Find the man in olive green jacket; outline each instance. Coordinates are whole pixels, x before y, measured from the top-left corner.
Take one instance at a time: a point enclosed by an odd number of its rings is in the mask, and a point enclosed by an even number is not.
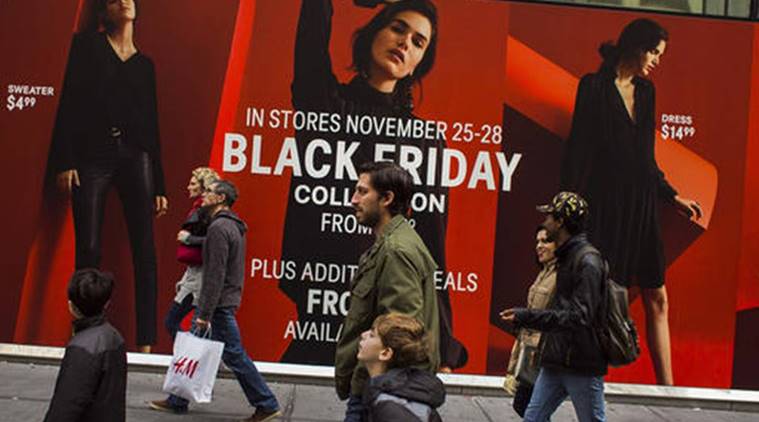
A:
[[[351,283],[351,298],[350,305],[337,346],[335,360],[335,379],[337,394],[343,400],[349,398],[345,421],[360,421],[363,408],[361,397],[368,375],[367,371],[358,361],[356,356],[361,333],[370,329],[374,320],[377,316],[391,312],[397,312],[415,317],[425,325],[431,343],[427,370],[436,371],[439,364],[439,319],[436,292],[433,276],[437,266],[422,240],[403,215],[409,207],[412,191],[412,180],[409,173],[397,165],[389,162],[365,163],[358,168],[359,178],[351,201],[359,223],[372,228],[376,238],[374,245],[360,257],[358,268]]]

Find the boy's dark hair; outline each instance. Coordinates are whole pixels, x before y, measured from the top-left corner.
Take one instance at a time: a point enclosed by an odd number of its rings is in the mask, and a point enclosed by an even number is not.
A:
[[[368,174],[370,179],[370,183],[373,188],[378,191],[381,196],[385,196],[391,190],[394,194],[394,198],[388,209],[391,215],[405,214],[409,208],[412,195],[412,177],[407,171],[395,163],[387,161],[379,161],[377,162],[367,162],[358,166],[358,174]]]
[[[219,195],[225,195],[224,204],[230,207],[235,203],[238,198],[238,191],[234,184],[227,180],[217,180],[214,184],[214,192]]]
[[[114,282],[112,275],[98,270],[90,268],[76,271],[72,276],[69,282],[67,291],[69,300],[74,304],[84,317],[91,317],[102,313],[104,308],[111,298]]]

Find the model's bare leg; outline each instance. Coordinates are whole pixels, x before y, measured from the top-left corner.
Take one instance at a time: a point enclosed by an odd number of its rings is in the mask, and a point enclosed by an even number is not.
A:
[[[659,288],[649,289],[641,289],[641,293],[646,317],[646,324],[647,340],[650,356],[652,360],[655,372],[657,384],[662,385],[673,385],[673,380],[669,326],[668,317],[668,302],[666,288],[667,287],[663,286]]]

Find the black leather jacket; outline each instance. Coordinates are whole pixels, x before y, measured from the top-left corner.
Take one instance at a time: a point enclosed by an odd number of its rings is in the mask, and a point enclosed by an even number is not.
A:
[[[594,328],[605,289],[603,261],[598,254],[587,253],[577,262],[577,254],[583,246],[589,244],[586,235],[582,233],[571,238],[556,250],[557,262],[558,267],[556,293],[553,300],[546,310],[520,308],[515,311],[516,326],[544,331],[540,345],[541,366],[577,373],[583,375],[598,376],[607,374],[607,361],[603,353]]]

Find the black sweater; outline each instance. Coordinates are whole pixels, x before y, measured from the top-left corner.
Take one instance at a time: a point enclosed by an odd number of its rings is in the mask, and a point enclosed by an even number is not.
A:
[[[150,58],[138,52],[125,61],[121,60],[110,45],[104,33],[85,32],[75,35],[72,42],[52,142],[52,164],[56,172],[73,169],[79,169],[90,161],[96,146],[103,144],[109,135],[111,127],[119,127],[126,142],[136,146],[149,153],[152,163],[155,195],[165,195],[164,177],[161,162],[157,111],[156,88],[154,65]]]

